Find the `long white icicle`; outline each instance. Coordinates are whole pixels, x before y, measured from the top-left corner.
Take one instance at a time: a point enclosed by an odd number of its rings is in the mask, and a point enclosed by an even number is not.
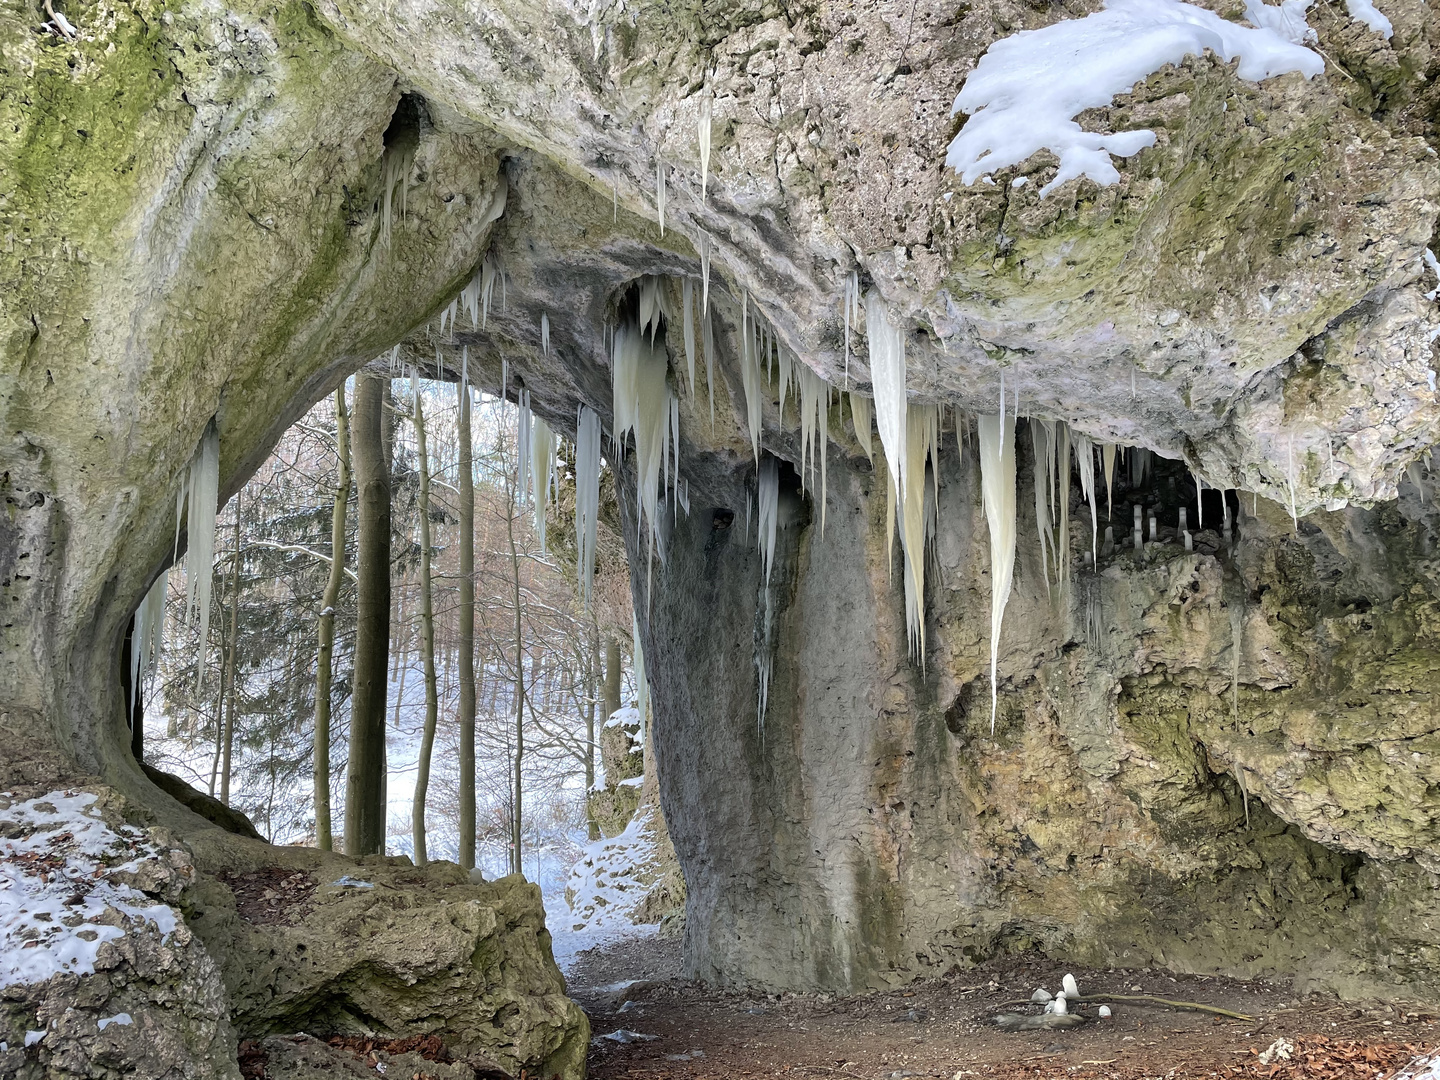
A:
[[[999,415],[982,415],[978,420],[983,499],[990,533],[992,601],[991,628],[991,670],[992,712],[991,735],[994,733],[998,703],[997,665],[1002,619],[1012,586],[1016,547],[1014,420],[1005,421],[1003,391]]]
[[[884,302],[877,291],[872,290],[866,298],[867,330],[874,407],[879,435],[894,486],[902,500],[905,488],[906,425],[907,413],[905,341],[903,333],[890,322]]]
[[[587,406],[581,404],[577,424],[576,453],[576,493],[575,520],[577,555],[577,569],[585,610],[590,610],[595,566],[601,465],[601,427],[598,414]]]

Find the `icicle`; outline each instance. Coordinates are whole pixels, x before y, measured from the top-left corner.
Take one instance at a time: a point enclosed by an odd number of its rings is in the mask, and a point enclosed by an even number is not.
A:
[[[759,358],[756,354],[750,331],[749,296],[747,290],[742,297],[741,355],[742,383],[746,399],[747,419],[754,457],[758,468],[762,399],[762,381]]]
[[[998,653],[1003,615],[1011,591],[1016,547],[1015,474],[1013,418],[1008,426],[1004,417],[1002,392],[1000,413],[996,416],[984,415],[978,419],[983,498],[990,533],[992,604],[991,631],[992,736],[994,732],[998,705]]]
[[[579,409],[575,450],[576,493],[575,506],[575,522],[577,557],[577,573],[585,610],[590,611],[596,558],[601,467],[601,427],[598,414],[583,403]]]
[[[706,366],[707,388],[709,403],[710,423],[713,434],[715,417],[714,408],[714,386],[716,375],[715,353],[713,327],[713,320],[708,314],[708,310],[702,304],[703,342],[703,348]]]
[[[1293,458],[1294,438],[1292,431],[1289,436],[1287,451],[1287,477],[1290,499],[1290,508],[1292,516],[1292,522],[1295,533],[1298,537],[1298,519],[1296,499],[1294,457]]]
[[[633,666],[636,688],[637,710],[640,720],[642,733],[648,738],[648,732],[646,727],[649,708],[649,690],[643,648],[638,623],[638,616],[632,613]]]
[[[906,430],[907,414],[905,342],[903,333],[891,324],[884,302],[877,291],[871,290],[866,299],[867,331],[874,407],[880,439],[897,494],[902,498],[905,487]]]
[[[873,448],[872,437],[873,415],[873,401],[852,390],[848,395],[850,400],[853,427],[857,439],[869,462],[873,466]]]
[[[702,314],[708,316],[708,299],[711,257],[711,244],[707,233],[701,232],[700,237],[700,250],[702,281]]]
[[[213,418],[205,430],[191,463],[188,483],[186,580],[187,584],[187,625],[193,612],[199,627],[198,650],[196,660],[196,692],[199,693],[203,680],[210,616],[216,524],[218,506],[219,446],[218,430]]]
[[[1074,446],[1083,495],[1089,504],[1092,518],[1092,558],[1098,567],[1098,520],[1095,491],[1094,458],[1093,445],[1087,436],[1072,433],[1072,442]]]
[[[462,347],[461,384],[462,389],[468,389],[469,385],[468,372],[468,345]]]
[[[658,536],[659,522],[658,507],[661,472],[667,450],[666,436],[673,417],[666,375],[667,366],[665,352],[647,341],[637,327],[624,326],[616,328],[613,366],[614,386],[615,437],[618,441],[629,431],[635,436],[637,498],[644,522],[648,523],[651,540]]]
[[[522,505],[530,492],[531,482],[533,443],[532,423],[533,419],[530,404],[530,394],[528,390],[520,390],[517,394],[517,458],[516,502]]]
[[[1132,364],[1130,376],[1130,396],[1131,400],[1134,400],[1136,396],[1136,367]]]
[[[507,396],[508,379],[508,358],[502,354],[501,358],[502,362],[502,377],[500,385],[500,397],[503,401]]]
[[[803,363],[796,360],[794,367],[794,375],[798,382],[801,435],[801,480],[805,483],[807,463],[811,482],[809,486],[813,493],[813,480],[818,458],[820,481],[820,535],[824,535],[826,515],[826,452],[828,445],[828,384]],[[782,357],[790,356],[787,351]]]
[[[1048,548],[1050,544],[1050,517],[1047,498],[1047,477],[1041,473],[1048,454],[1054,460],[1048,448],[1048,441],[1050,434],[1042,423],[1032,419],[1029,425],[1031,434],[1034,460],[1034,485],[1035,515],[1042,559],[1042,576],[1049,586]]]
[[[1063,588],[1070,578],[1070,535],[1069,516],[1071,469],[1071,434],[1069,425],[1062,422],[1056,425],[1059,442],[1056,465],[1056,477],[1057,483],[1056,496],[1060,510],[1058,534],[1058,549],[1056,553],[1058,573],[1057,577]]]
[[[550,350],[550,323],[548,317],[548,313],[542,312],[540,323],[540,333],[542,353],[548,357]]]
[[[134,714],[135,706],[141,695],[143,681],[153,670],[161,649],[165,606],[168,588],[168,574],[162,572],[148,591],[135,613],[131,647],[130,688],[130,715]]]
[[[853,270],[846,278],[844,297],[842,303],[844,311],[845,334],[844,349],[844,388],[849,390],[848,375],[851,354],[851,339],[852,325],[857,324],[860,314],[860,298],[858,272]]]
[[[697,134],[702,175],[702,205],[706,198],[712,139],[712,99],[707,94],[700,102]]]
[[[1192,471],[1192,475],[1194,479],[1197,493],[1197,531],[1203,531],[1203,480],[1198,474]]]
[[[664,238],[665,229],[666,185],[663,162],[657,157],[656,170],[657,196],[657,210],[660,234]]]
[[[688,372],[688,384],[691,395],[694,396],[696,386],[695,365],[696,341],[693,308],[694,304],[692,279],[686,277],[682,283],[683,336]]]
[[[1106,442],[1101,445],[1102,453],[1102,461],[1107,498],[1107,522],[1113,515],[1113,494],[1117,447],[1115,443]]]
[[[773,671],[773,633],[774,617],[773,596],[770,586],[778,520],[778,466],[774,458],[768,455],[757,471],[759,541],[762,556],[764,609],[761,641],[755,657],[758,681],[758,728],[763,739],[769,688]]]
[[[900,496],[900,531],[905,567],[905,588],[907,635],[912,656],[924,665],[925,653],[924,599],[925,471],[927,457],[938,441],[939,411],[936,405],[911,405],[907,408],[905,463],[902,471],[906,478],[906,484]]]
[[[495,281],[499,270],[496,260],[487,255],[482,261],[480,294],[481,304],[481,329],[485,328],[488,323],[488,314],[491,306]]]
[[[534,514],[535,529],[540,545],[542,557],[547,554],[546,535],[546,511],[556,472],[555,436],[545,421],[541,417],[532,416],[531,430],[532,448],[530,457],[531,471],[531,501]]]
[[[757,473],[758,502],[757,507],[758,541],[761,552],[764,584],[768,585],[771,580],[778,521],[778,465],[775,458],[768,455],[761,463]]]
[[[393,217],[394,192],[399,189],[402,217],[404,217],[408,183],[415,156],[415,144],[413,140],[399,140],[396,145],[386,148],[383,155],[381,185],[382,189],[381,244],[386,249],[390,248]]]

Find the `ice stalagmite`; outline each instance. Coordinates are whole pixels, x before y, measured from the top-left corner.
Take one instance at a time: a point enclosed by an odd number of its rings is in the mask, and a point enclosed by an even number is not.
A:
[[[712,140],[711,136],[712,120],[712,97],[707,93],[700,102],[697,134],[702,176],[702,205],[706,197]]]
[[[1015,465],[1013,416],[1007,424],[1002,393],[999,415],[978,417],[980,459],[982,475],[983,500],[990,534],[992,599],[991,632],[992,736],[994,732],[998,702],[997,664],[1002,618],[1011,591],[1016,549]]]
[[[586,610],[590,608],[595,570],[601,463],[601,427],[598,414],[587,406],[581,405],[579,410],[575,448],[576,493],[575,522],[578,579],[581,585],[582,600]]]
[[[548,356],[550,349],[550,324],[547,313],[542,312],[540,323],[540,336],[542,353]]]
[[[188,483],[186,580],[187,584],[186,624],[194,616],[199,625],[198,651],[196,661],[196,690],[198,694],[203,681],[211,603],[218,495],[219,465],[219,443],[218,430],[213,419],[206,428],[190,465]]]
[[[873,416],[873,403],[871,399],[852,391],[848,396],[850,401],[853,427],[857,439],[869,462],[873,465],[874,456],[872,438]]]
[[[693,281],[687,277],[682,282],[683,336],[687,365],[689,391],[693,397],[695,391],[695,371],[696,333],[695,335]]]
[[[906,431],[907,409],[905,342],[903,332],[891,324],[884,302],[877,291],[871,290],[866,299],[867,331],[874,407],[879,435],[890,472],[892,483],[902,500],[905,487]]]

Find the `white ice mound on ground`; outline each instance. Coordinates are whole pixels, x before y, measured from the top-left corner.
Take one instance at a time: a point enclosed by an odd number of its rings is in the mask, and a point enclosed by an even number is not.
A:
[[[1253,82],[1296,71],[1308,78],[1324,70],[1321,56],[1267,28],[1251,28],[1227,21],[1212,12],[1177,0],[1110,0],[1101,12],[1032,31],[1023,31],[995,42],[967,78],[953,105],[952,114],[966,112],[970,117],[948,148],[946,164],[957,170],[967,185],[993,171],[1021,163],[1041,149],[1049,149],[1061,159],[1057,176],[1040,190],[1043,195],[1071,178],[1086,176],[1105,187],[1120,180],[1110,155],[1127,157],[1156,142],[1153,130],[1135,130],[1107,134],[1086,132],[1072,119],[1086,109],[1108,106],[1112,100],[1164,66],[1210,50],[1227,62],[1239,58],[1238,76]]]
[[[34,799],[0,803],[0,953],[0,986],[37,984],[61,973],[82,975],[94,973],[100,946],[148,923],[163,936],[172,933],[180,923],[174,910],[124,881],[125,877],[143,876],[143,863],[163,853],[142,839],[143,831],[126,826],[122,835],[111,829],[94,810],[97,795],[56,791]]]

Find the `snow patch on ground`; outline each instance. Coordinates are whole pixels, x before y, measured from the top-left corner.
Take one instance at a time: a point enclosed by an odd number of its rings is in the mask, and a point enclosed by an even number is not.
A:
[[[1041,149],[1049,149],[1061,160],[1057,176],[1040,190],[1042,196],[1068,180],[1086,175],[1104,187],[1120,180],[1110,156],[1128,157],[1155,143],[1155,132],[1143,129],[1106,134],[1086,132],[1072,119],[1086,109],[1103,107],[1161,68],[1209,50],[1228,62],[1239,57],[1238,76],[1252,82],[1295,71],[1309,78],[1324,70],[1321,56],[1283,36],[1271,26],[1304,27],[1303,8],[1294,3],[1262,13],[1267,26],[1253,28],[1232,23],[1207,10],[1176,0],[1109,0],[1103,10],[1079,19],[1065,20],[1035,31],[1022,31],[994,43],[966,80],[951,110],[970,116],[947,150],[946,164],[957,170],[967,185],[991,172],[1023,162]],[[1368,4],[1369,0],[1347,0],[1352,6]]]
[[[160,856],[161,850],[141,840],[143,831],[125,826],[123,835],[112,830],[94,810],[96,794],[56,791],[34,799],[11,802],[0,800],[0,950],[0,986],[39,984],[60,973],[93,974],[100,946],[146,924],[167,936],[180,924],[174,910],[110,875],[138,871],[143,861]]]
[[[622,834],[588,844],[572,869],[566,893],[569,910],[547,920],[551,928],[556,961],[564,972],[569,970],[580,951],[626,939],[652,937],[658,930],[658,924],[635,924],[631,913],[644,898],[650,883],[640,880],[640,873],[655,860],[655,843],[649,831],[654,811],[651,806],[642,806]]]

